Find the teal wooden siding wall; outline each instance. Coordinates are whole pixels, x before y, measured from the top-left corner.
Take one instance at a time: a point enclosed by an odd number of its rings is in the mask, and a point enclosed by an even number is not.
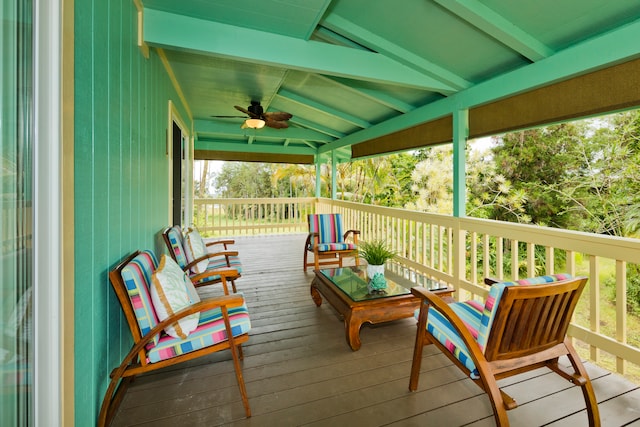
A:
[[[143,57],[136,45],[137,24],[135,7],[132,0],[75,0],[75,320],[75,425],[80,426],[94,425],[110,371],[119,364],[131,345],[131,337],[119,305],[108,281],[108,271],[127,254],[137,249],[161,249],[157,233],[167,224],[169,208],[168,176],[169,170],[165,144],[169,99],[177,106],[182,117],[188,118],[157,53],[152,49],[149,60]]]

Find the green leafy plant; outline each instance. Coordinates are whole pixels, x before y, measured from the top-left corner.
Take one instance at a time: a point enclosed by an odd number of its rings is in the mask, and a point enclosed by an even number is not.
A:
[[[370,265],[382,265],[388,260],[395,258],[397,254],[384,240],[381,239],[377,240],[360,242],[358,245],[359,256],[365,260]]]

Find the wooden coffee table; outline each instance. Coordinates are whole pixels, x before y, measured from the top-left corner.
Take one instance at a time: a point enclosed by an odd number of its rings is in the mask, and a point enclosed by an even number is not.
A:
[[[387,265],[385,276],[387,280],[387,289],[383,292],[375,292],[369,293],[367,286],[366,267],[349,267],[315,270],[315,276],[310,287],[311,296],[317,307],[321,306],[323,297],[341,314],[344,320],[347,344],[355,351],[361,347],[359,332],[361,325],[366,322],[373,324],[395,320],[413,316],[415,310],[419,308],[420,300],[410,293],[411,287],[420,286],[425,287],[445,298],[452,296],[453,288],[419,274],[410,271],[399,264],[392,263]]]

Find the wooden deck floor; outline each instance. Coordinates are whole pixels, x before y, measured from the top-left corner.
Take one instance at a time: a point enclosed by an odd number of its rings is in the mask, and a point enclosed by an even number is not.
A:
[[[302,251],[305,235],[287,235],[271,237],[242,237],[235,240],[243,262],[243,277],[237,282],[238,290],[245,295],[252,319],[250,339],[244,346],[243,370],[253,416],[246,420],[228,351],[136,378],[128,391],[113,422],[112,426],[215,426],[219,425],[242,426],[464,426],[482,427],[494,425],[490,403],[481,391],[432,346],[426,346],[418,392],[408,392],[408,385],[416,321],[407,319],[373,327],[364,325],[361,331],[362,349],[352,352],[346,343],[343,324],[331,307],[326,304],[317,309],[310,296],[308,288],[314,273],[302,271]],[[543,369],[506,380],[501,384],[521,405],[508,413],[512,426],[583,426],[588,424],[580,390]],[[603,426],[640,426],[640,388],[620,376],[587,363],[597,397]]]

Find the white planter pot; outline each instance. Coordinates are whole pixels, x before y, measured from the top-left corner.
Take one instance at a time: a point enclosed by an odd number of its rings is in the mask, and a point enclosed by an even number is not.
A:
[[[367,265],[366,270],[368,279],[371,280],[377,272],[378,273],[384,275],[385,267],[384,263],[383,265]]]
[[[368,281],[367,286],[369,293],[375,293],[384,292],[387,286],[386,281],[384,277],[385,265],[367,265],[367,273]],[[376,280],[373,280],[375,276]]]

